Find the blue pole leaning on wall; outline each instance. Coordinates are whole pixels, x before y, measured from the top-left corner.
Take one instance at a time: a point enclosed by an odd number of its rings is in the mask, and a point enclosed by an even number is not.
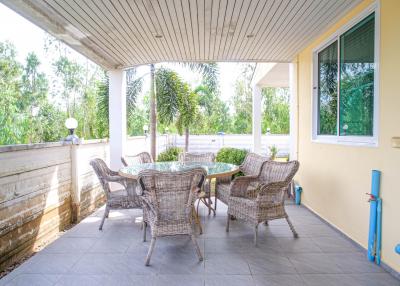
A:
[[[377,234],[377,230],[381,231],[381,225],[380,220],[378,223],[378,199],[379,199],[380,209],[381,212],[381,202],[379,197],[380,183],[381,172],[377,170],[372,170],[372,175],[371,190],[369,202],[370,202],[370,219],[369,226],[368,249],[368,258],[372,263],[375,259],[375,257],[378,253],[380,256],[380,251],[381,233]],[[380,258],[376,260],[376,261],[380,263]],[[378,243],[379,241],[379,249],[378,251]]]

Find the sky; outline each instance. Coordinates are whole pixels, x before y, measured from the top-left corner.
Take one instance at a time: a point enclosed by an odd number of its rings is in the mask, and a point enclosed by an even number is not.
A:
[[[20,63],[24,63],[26,56],[31,52],[35,52],[41,61],[41,70],[47,74],[52,74],[52,69],[51,62],[42,60],[47,58],[44,49],[44,41],[47,33],[24,18],[0,3],[0,41],[9,41],[15,45],[17,52],[17,58]],[[228,102],[234,91],[234,83],[240,73],[240,65],[237,63],[218,63],[219,67],[220,77],[219,81],[220,85],[221,99]],[[177,71],[181,78],[193,86],[195,86],[200,83],[201,77],[197,74],[190,71],[176,64],[170,63],[162,63],[163,66],[172,68]],[[81,63],[85,63],[87,59],[70,48],[69,56]],[[138,68],[138,75],[148,74],[149,70],[149,66],[142,66]],[[147,93],[149,80],[146,76],[143,88],[143,93]]]

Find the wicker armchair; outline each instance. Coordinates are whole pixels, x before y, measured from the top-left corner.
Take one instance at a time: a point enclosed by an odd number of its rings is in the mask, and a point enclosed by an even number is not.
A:
[[[179,161],[182,162],[215,162],[215,157],[214,153],[209,152],[205,153],[191,153],[187,152],[185,153],[180,153],[179,156]],[[211,187],[210,180],[206,180],[203,186],[203,191],[204,191],[199,197],[198,203],[197,206],[197,214],[199,207],[199,203],[202,202],[206,205],[209,211],[210,215],[212,211],[213,212],[215,216],[215,212],[214,208],[210,205],[212,205],[211,196]]]
[[[134,164],[153,163],[153,160],[151,156],[148,152],[142,152],[138,154],[133,156],[127,156],[121,157],[121,160],[123,164],[125,167]]]
[[[111,209],[118,209],[141,208],[141,201],[139,197],[135,192],[136,186],[136,180],[130,180],[121,176],[116,172],[109,169],[106,164],[102,159],[94,159],[90,161],[90,164],[93,168],[101,184],[106,197],[106,205],[104,214],[99,227],[101,231],[106,217],[107,218]],[[120,184],[123,188],[115,191],[111,191],[109,183],[112,182]]]
[[[144,233],[143,240],[146,241],[146,229],[149,224],[152,237],[145,264],[147,266],[149,265],[151,256],[155,245],[156,239],[163,236],[184,235],[190,235],[200,261],[204,260],[194,235],[192,227],[193,205],[201,189],[206,176],[206,171],[201,168],[195,168],[187,171],[175,172],[161,172],[153,170],[145,170],[139,173],[138,180],[143,191],[143,208],[144,218],[143,227]]]
[[[285,210],[284,204],[286,191],[299,167],[299,161],[293,161],[285,163],[281,162],[267,161],[263,165],[259,179],[261,183],[257,188],[248,188],[253,180],[250,178],[242,177],[236,178],[232,184],[228,207],[228,215],[226,231],[229,232],[230,215],[236,217],[255,227],[254,234],[254,243],[257,244],[258,224],[270,220],[285,218],[295,238],[299,237],[298,236]]]
[[[268,160],[268,158],[254,153],[248,153],[245,158],[243,162],[239,167],[240,171],[245,175],[243,176],[252,180],[252,184],[256,183],[262,167],[264,163]],[[226,204],[228,204],[230,193],[231,183],[238,179],[238,177],[233,180],[233,181],[229,178],[217,179],[216,183],[215,192],[215,204],[214,208],[217,209],[217,198],[221,201]]]

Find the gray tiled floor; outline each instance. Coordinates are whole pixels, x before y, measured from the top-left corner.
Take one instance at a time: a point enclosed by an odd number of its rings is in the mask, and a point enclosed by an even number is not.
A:
[[[137,210],[123,211],[113,211],[105,223],[103,231],[98,231],[98,226],[103,209],[84,220],[53,243],[27,261],[0,281],[0,285],[150,285],[183,285],[187,286],[216,285],[232,286],[237,285],[338,285],[343,286],[352,285],[400,285],[400,281],[396,280],[381,268],[367,261],[363,252],[304,208],[288,204],[287,210],[300,236],[295,240],[284,220],[271,221],[269,226],[261,226],[259,232],[259,247],[253,247],[253,230],[239,221],[232,221],[230,234],[225,233],[226,207],[220,202],[216,216],[207,216],[203,207],[202,214],[204,234],[198,236],[198,242],[205,257],[204,262],[198,262],[195,252],[189,239],[185,237],[162,238],[157,241],[150,268],[143,265],[149,242],[143,243],[140,222],[141,213]]]

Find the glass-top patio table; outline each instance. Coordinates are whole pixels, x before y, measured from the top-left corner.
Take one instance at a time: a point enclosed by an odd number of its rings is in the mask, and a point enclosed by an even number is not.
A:
[[[161,162],[138,164],[134,164],[127,167],[121,168],[119,171],[119,175],[130,179],[136,180],[140,172],[141,171],[150,169],[153,170],[168,172],[174,172],[188,170],[197,167],[201,167],[205,169],[207,173],[207,179],[219,178],[232,176],[240,171],[238,166],[232,164],[217,162],[181,162],[173,161],[171,162]],[[212,202],[205,192],[201,192],[199,195],[199,199],[215,214],[215,209],[211,206]],[[193,215],[200,230],[200,235],[202,232],[202,228],[198,214],[198,204],[197,206],[197,213],[193,207]]]
[[[216,162],[178,162],[175,161],[171,162],[161,162],[140,164],[136,164],[120,169],[119,174],[124,177],[132,179],[137,179],[140,171],[148,169],[160,171],[182,171],[197,167],[201,167],[206,170],[208,179],[231,176],[239,172],[239,167],[235,165],[226,163]]]

